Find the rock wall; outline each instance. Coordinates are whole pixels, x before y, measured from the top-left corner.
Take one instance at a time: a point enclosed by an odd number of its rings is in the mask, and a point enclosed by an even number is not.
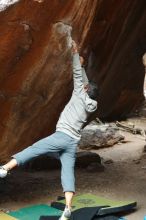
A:
[[[67,41],[72,29],[72,36],[78,42],[82,52],[87,57],[88,61],[87,71],[90,78],[95,80],[99,84],[101,91],[99,103],[98,114],[101,118],[107,118],[120,117],[125,115],[139,103],[143,97],[142,90],[144,75],[144,70],[141,63],[141,58],[145,50],[145,31],[144,27],[146,19],[145,6],[145,0],[131,0],[127,1],[123,0],[114,0],[110,1],[100,0],[62,0],[58,1],[36,0],[20,0],[10,6],[1,11],[0,16],[0,112],[0,160],[5,161],[12,154],[20,150],[54,131],[57,120],[61,111],[71,95],[72,87],[71,56]]]
[[[98,112],[99,117],[112,120],[113,119],[122,118],[139,105],[143,99],[143,87],[145,71],[142,62],[142,57],[146,49],[146,6],[145,1],[129,0],[130,1],[120,0],[113,0],[111,1],[101,1],[99,7],[96,11],[95,18],[87,40],[86,44],[90,46],[90,65],[87,71],[92,74],[92,78],[97,79],[101,89]]]

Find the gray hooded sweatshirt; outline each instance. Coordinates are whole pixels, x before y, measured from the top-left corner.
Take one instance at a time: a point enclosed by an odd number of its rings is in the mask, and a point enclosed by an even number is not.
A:
[[[84,69],[82,69],[78,53],[77,53],[73,55],[73,73],[74,89],[72,95],[72,96],[69,102],[65,107],[63,111],[60,116],[60,117],[56,126],[56,131],[60,131],[65,133],[74,138],[80,140],[81,135],[80,133],[83,126],[87,121],[89,114],[93,113],[97,108],[97,102],[89,97],[87,93],[84,88],[84,85],[88,83],[88,80]]]

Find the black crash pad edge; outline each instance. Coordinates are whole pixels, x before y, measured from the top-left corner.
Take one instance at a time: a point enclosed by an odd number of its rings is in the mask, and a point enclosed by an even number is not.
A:
[[[107,209],[100,209],[96,215],[98,215],[96,216],[110,214],[114,213],[125,212],[136,208],[137,204],[137,202],[134,202],[128,205],[124,205],[119,207],[115,207]]]

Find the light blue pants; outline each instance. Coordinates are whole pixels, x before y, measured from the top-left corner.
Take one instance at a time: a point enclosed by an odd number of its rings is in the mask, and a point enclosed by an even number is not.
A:
[[[58,153],[61,163],[61,181],[64,193],[65,192],[75,192],[75,185],[74,168],[76,155],[76,151],[78,142],[79,141],[62,132],[56,131],[55,133],[43,139],[42,139],[35,143],[31,146],[16,154],[12,156],[12,157],[16,159],[18,165],[22,165],[27,162],[41,155],[44,155],[50,153]]]

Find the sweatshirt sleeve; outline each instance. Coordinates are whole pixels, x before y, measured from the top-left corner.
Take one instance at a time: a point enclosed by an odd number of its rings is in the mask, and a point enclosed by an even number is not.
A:
[[[73,74],[74,88],[74,92],[78,92],[78,93],[82,92],[84,87],[83,82],[83,76],[82,69],[79,57],[79,55],[80,54],[76,53],[74,54],[73,55]]]

